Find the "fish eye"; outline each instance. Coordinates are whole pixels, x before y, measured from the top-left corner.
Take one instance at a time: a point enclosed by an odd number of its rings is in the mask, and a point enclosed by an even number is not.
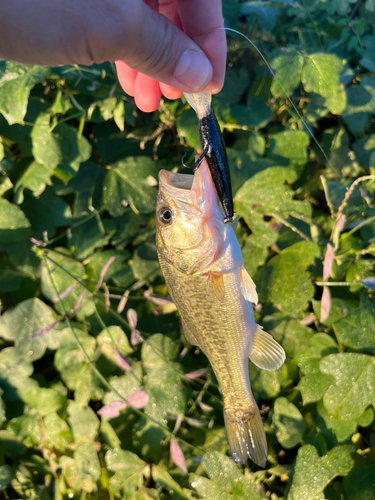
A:
[[[164,207],[159,210],[159,217],[162,223],[167,224],[169,224],[171,221],[172,223],[172,211],[171,209],[167,207]]]

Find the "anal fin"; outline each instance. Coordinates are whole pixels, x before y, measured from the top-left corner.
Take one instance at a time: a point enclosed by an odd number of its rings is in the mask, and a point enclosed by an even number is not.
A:
[[[241,290],[243,295],[245,299],[255,304],[259,303],[258,302],[258,296],[256,291],[256,287],[252,279],[248,273],[243,265],[242,264],[240,268]]]
[[[285,360],[285,350],[275,341],[271,335],[263,331],[259,325],[256,325],[256,329],[254,333],[253,338],[250,355],[249,356],[250,360],[259,368],[267,370],[276,370],[281,367]]]

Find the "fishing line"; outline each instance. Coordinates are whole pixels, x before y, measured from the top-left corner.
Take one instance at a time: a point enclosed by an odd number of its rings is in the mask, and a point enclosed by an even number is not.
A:
[[[281,82],[277,82],[279,86],[280,86],[284,93],[283,97],[287,99],[292,106],[302,123],[307,130],[326,160],[327,164],[331,169],[335,171],[339,177],[340,175],[336,168],[331,163],[319,142],[316,138],[311,128],[309,123],[303,118],[294,102],[288,95],[286,91]],[[221,29],[227,31],[232,32],[241,36],[247,40],[260,56],[274,79],[276,72],[272,68],[268,62],[266,58],[262,52],[252,40],[245,35],[239,31],[232,28],[222,27]]]

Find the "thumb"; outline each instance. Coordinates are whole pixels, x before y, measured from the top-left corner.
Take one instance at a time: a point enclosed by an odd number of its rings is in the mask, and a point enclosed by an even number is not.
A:
[[[206,88],[212,79],[212,66],[204,52],[185,34],[164,16],[152,10],[140,1],[139,5],[140,16],[129,23],[125,42],[122,49],[123,54],[119,58],[133,69],[144,74],[153,79],[183,91],[190,92],[197,92]]]

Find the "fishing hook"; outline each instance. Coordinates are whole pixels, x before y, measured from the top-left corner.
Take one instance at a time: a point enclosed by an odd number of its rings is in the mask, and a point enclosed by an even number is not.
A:
[[[210,153],[210,149],[209,145],[207,145],[199,157],[194,164],[195,165],[190,166],[184,163],[184,159],[187,153],[188,152],[185,152],[181,160],[182,165],[186,168],[193,169],[194,172],[198,169],[202,162],[205,156]]]

